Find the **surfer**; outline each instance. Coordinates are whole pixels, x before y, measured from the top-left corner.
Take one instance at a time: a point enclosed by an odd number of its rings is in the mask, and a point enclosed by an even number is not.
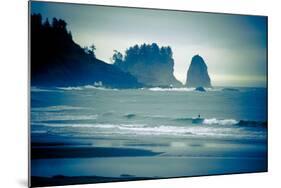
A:
[[[198,114],[198,117],[193,119],[192,122],[194,124],[199,124],[203,122],[203,119],[202,119],[200,114]]]

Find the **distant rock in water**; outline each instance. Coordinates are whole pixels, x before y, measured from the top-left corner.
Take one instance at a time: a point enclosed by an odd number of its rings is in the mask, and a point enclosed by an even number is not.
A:
[[[194,89],[196,90],[195,91],[205,92],[207,91],[203,88],[205,87],[198,87]]]
[[[211,86],[211,81],[209,76],[207,66],[204,61],[202,57],[198,55],[194,55],[196,56],[193,56],[191,63],[187,72],[186,86],[189,87],[196,87],[194,88],[201,87],[205,87],[209,88],[213,86]]]
[[[115,66],[119,68],[125,72],[127,72],[136,77],[139,82],[143,84],[147,87],[159,87],[164,88],[183,87],[182,83],[177,80],[173,74],[174,70],[174,62],[172,49],[169,46],[165,47],[160,47],[155,43],[151,43],[153,44],[148,44],[136,45],[128,48],[123,56],[120,52],[116,51],[112,58]]]

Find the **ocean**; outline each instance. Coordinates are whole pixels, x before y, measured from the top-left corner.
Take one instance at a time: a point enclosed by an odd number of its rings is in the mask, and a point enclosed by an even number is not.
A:
[[[109,89],[108,88],[90,86],[51,88],[45,88],[31,87],[31,98],[30,128],[31,136],[31,176],[36,177],[53,177],[57,176],[70,177],[82,177],[89,176],[114,178],[118,180],[140,178],[161,178],[206,175],[267,171],[267,88],[225,88],[215,87],[203,92],[195,91],[191,88],[153,88],[131,89]],[[90,182],[101,182],[100,178]]]

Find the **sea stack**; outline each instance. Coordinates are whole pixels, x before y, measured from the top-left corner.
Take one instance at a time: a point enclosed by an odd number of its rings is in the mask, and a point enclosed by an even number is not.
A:
[[[186,86],[189,87],[195,87],[195,88],[199,87],[203,87],[208,88],[212,87],[211,85],[211,81],[208,73],[208,69],[202,57],[198,55],[194,55],[192,59],[189,67],[187,73]]]

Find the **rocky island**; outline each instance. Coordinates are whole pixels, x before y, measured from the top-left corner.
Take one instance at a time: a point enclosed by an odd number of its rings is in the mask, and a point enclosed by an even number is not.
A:
[[[192,87],[196,88],[201,87],[209,88],[212,87],[210,78],[208,73],[208,69],[206,64],[202,57],[198,55],[194,55],[191,61],[191,63],[187,72],[186,85],[188,87]]]
[[[137,44],[127,49],[124,55],[117,51],[116,51],[112,58],[115,66],[121,69],[122,71],[127,72],[137,78],[138,82],[142,83],[147,87],[164,87],[162,88],[171,87],[183,87],[182,83],[177,80],[173,74],[174,70],[174,63],[173,54],[172,50],[170,46],[164,46],[160,47],[155,43],[149,44],[145,44],[137,45]]]

